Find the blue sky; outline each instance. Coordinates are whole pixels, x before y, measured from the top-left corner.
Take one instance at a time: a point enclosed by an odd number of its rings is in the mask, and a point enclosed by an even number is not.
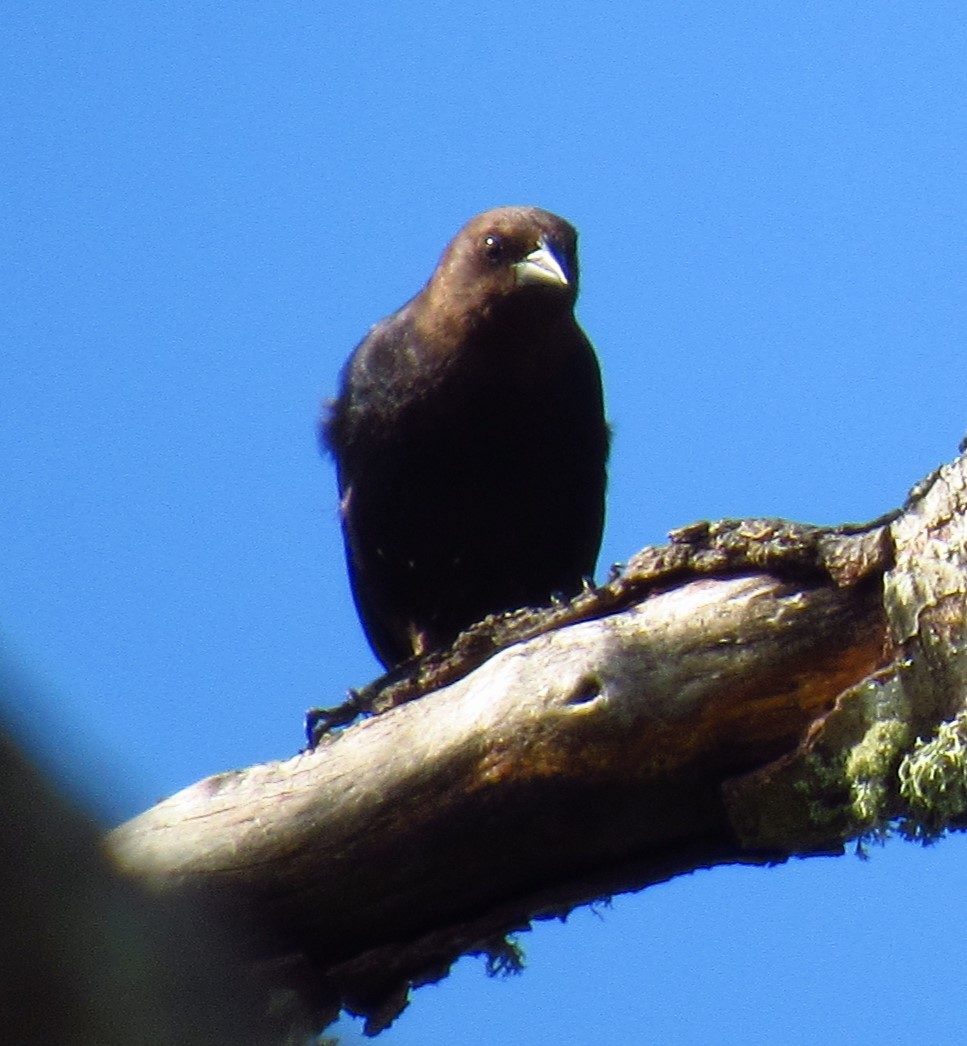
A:
[[[957,3],[674,4],[587,3],[366,5],[88,2],[82,5],[17,2],[0,15],[0,116],[4,126],[0,448],[5,476],[0,508],[0,624],[6,656],[26,693],[6,714],[30,748],[111,823],[208,774],[294,753],[305,707],[331,703],[378,672],[355,618],[344,574],[332,466],[319,457],[313,428],[320,401],[334,392],[340,365],[367,328],[419,289],[448,239],[473,213],[501,203],[531,203],[562,213],[580,228],[583,277],[579,314],[600,354],[615,441],[601,569],[693,519],[768,513],[821,524],[870,518],[899,504],[912,483],[953,454],[967,427],[964,288],[967,271],[967,11]],[[815,859],[771,870],[721,869],[691,876],[524,936],[530,966],[522,977],[491,981],[468,959],[444,985],[423,989],[383,1043],[672,1044],[962,1042],[961,1021],[945,1013],[967,982],[962,836],[925,850],[895,841],[869,859]]]

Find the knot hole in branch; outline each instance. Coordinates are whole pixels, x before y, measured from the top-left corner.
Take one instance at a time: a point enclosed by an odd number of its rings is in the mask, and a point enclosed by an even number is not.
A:
[[[586,674],[580,679],[565,702],[571,706],[588,704],[603,696],[604,684],[596,674]]]

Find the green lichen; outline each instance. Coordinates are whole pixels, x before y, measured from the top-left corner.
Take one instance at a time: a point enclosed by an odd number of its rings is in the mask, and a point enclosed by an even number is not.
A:
[[[804,838],[858,838],[863,846],[881,841],[897,811],[897,768],[913,737],[909,724],[909,704],[900,681],[895,676],[865,679],[843,695],[835,711],[830,714],[814,747],[791,766],[792,790],[776,800],[788,820],[777,822],[788,830],[788,822],[799,810]]]
[[[842,724],[832,727],[829,745],[838,757],[838,765],[842,774],[844,794],[848,796],[846,815],[854,831],[869,842],[880,841],[896,804],[897,782],[896,775],[899,764],[912,739],[910,724],[910,704],[900,680],[895,676],[867,679],[847,695]]]
[[[940,837],[954,822],[962,822],[967,814],[967,712],[961,712],[957,717],[942,724],[930,740],[918,740],[899,768],[900,793],[910,813],[901,823],[901,830],[908,837],[928,842]]]
[[[845,771],[850,784],[852,803],[852,815],[861,826],[875,827],[888,816],[890,802],[895,793],[895,772],[902,753],[910,739],[910,725],[901,719],[888,718],[873,722],[862,739],[848,751],[845,761]]]
[[[802,761],[801,777],[793,782],[793,791],[804,799],[809,826],[820,830],[831,827],[842,820],[841,799],[831,801],[831,796],[846,795],[844,767],[844,758],[841,753],[830,754],[811,752]]]
[[[523,972],[525,961],[524,951],[515,936],[509,935],[492,939],[488,941],[482,950],[486,960],[486,971],[488,976],[493,977],[501,976],[505,977]]]

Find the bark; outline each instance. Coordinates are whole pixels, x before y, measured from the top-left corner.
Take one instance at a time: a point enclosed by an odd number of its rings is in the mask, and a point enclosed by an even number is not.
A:
[[[115,831],[108,842],[124,872],[157,890],[213,903],[245,938],[244,955],[326,1021],[344,1007],[367,1016],[371,1033],[385,1026],[405,1006],[410,987],[441,977],[460,954],[484,951],[496,965],[516,962],[507,933],[592,900],[656,883],[679,873],[724,862],[768,863],[807,853],[840,853],[847,841],[897,825],[909,835],[928,836],[964,822],[963,705],[965,665],[964,459],[924,480],[903,510],[865,526],[821,528],[775,520],[703,522],[673,533],[669,545],[637,554],[608,584],[544,613],[526,612],[475,626],[445,655],[427,659],[367,688],[342,707],[316,717],[318,746],[291,759],[218,775],[186,789]],[[362,710],[369,716],[335,730]]]

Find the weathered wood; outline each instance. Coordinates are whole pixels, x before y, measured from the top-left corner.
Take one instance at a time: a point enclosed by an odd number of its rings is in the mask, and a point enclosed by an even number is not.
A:
[[[289,760],[211,777],[156,806],[113,833],[109,848],[122,869],[162,890],[196,893],[217,902],[249,939],[250,954],[329,1018],[343,1005],[368,1016],[375,1030],[400,1011],[410,985],[442,975],[459,954],[476,950],[507,958],[502,935],[541,917],[617,891],[635,889],[686,870],[727,861],[768,862],[796,853],[839,850],[845,840],[910,812],[899,783],[905,756],[963,701],[959,667],[940,649],[916,699],[904,693],[904,679],[921,680],[905,666],[921,658],[923,634],[964,630],[963,463],[958,462],[930,481],[900,519],[830,530],[763,519],[684,527],[664,549],[644,550],[608,585],[548,614],[494,622],[458,641],[453,656],[413,667],[405,678],[384,680],[359,702],[378,714],[323,738],[318,748]],[[930,587],[931,608],[911,612],[922,546],[953,532],[961,547],[934,556],[931,576],[944,575],[941,593]]]

